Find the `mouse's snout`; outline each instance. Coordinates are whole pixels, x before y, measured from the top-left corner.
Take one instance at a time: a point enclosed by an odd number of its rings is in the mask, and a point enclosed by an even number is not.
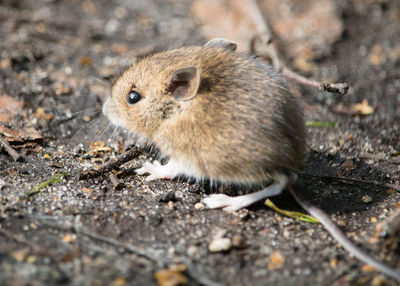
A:
[[[104,103],[103,104],[102,113],[110,120],[112,124],[123,127],[125,126],[123,121],[121,117],[119,117],[117,108],[115,100],[111,97],[108,97]]]

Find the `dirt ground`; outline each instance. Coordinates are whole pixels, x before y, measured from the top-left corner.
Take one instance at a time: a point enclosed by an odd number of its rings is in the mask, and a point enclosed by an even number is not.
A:
[[[0,137],[6,138],[21,157],[15,162],[3,147],[0,153],[0,285],[156,285],[158,276],[160,285],[375,285],[396,285],[396,283],[353,258],[318,224],[302,222],[281,215],[261,203],[233,214],[228,214],[220,210],[201,210],[194,206],[209,193],[224,190],[228,192],[243,191],[225,187],[214,188],[182,180],[149,182],[129,171],[140,165],[149,156],[144,152],[132,162],[123,166],[119,186],[114,186],[108,175],[88,180],[78,180],[79,172],[109,161],[123,152],[131,142],[129,136],[116,133],[108,143],[114,128],[107,128],[105,133],[96,136],[96,131],[106,126],[105,118],[95,119],[115,77],[137,57],[157,51],[207,41],[199,32],[199,24],[189,13],[191,2],[178,0],[122,1],[2,0],[0,7]],[[314,203],[328,212],[347,234],[365,250],[400,270],[400,252],[399,229],[388,227],[388,220],[400,206],[400,2],[396,0],[335,1],[344,30],[339,40],[329,47],[329,51],[313,58],[315,69],[306,74],[314,78],[348,82],[351,86],[349,95],[340,96],[300,87],[307,120],[312,123],[308,128],[308,150],[303,170],[296,188]],[[279,208],[302,211],[289,193],[271,199]],[[209,243],[215,239],[233,243],[226,251],[209,252]],[[62,179],[30,196],[26,193],[57,174]],[[365,99],[363,116],[348,110]],[[107,142],[106,146],[85,147],[90,140]],[[336,123],[323,127],[314,127],[316,121]],[[176,284],[168,284],[165,274]],[[355,179],[343,182],[340,177]]]

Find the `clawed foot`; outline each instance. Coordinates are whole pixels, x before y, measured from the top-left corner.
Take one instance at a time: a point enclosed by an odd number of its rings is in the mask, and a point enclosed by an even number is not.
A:
[[[161,165],[159,161],[155,161],[152,163],[148,161],[146,161],[141,168],[137,169],[136,172],[139,175],[143,175],[147,173],[151,175],[146,176],[146,181],[150,181],[158,179],[171,179],[174,177],[171,173],[168,167],[168,164],[164,165]]]
[[[223,194],[213,194],[201,200],[203,201],[201,202],[206,205],[206,207],[210,209],[223,208],[224,211],[229,212],[233,212],[247,206],[246,204],[243,204],[243,200],[239,197],[231,197],[227,195]]]

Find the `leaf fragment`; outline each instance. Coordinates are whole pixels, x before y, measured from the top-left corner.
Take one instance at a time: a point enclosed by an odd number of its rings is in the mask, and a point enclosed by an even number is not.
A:
[[[277,212],[284,215],[295,219],[298,220],[311,223],[319,223],[319,221],[315,218],[312,216],[308,215],[298,212],[291,211],[279,209],[270,199],[268,199],[265,201],[265,205],[266,205]]]
[[[63,173],[58,173],[53,176],[48,180],[39,184],[40,185],[35,186],[29,190],[26,194],[25,192],[25,197],[28,197],[38,193],[40,193],[46,188],[49,186],[53,185],[60,182],[62,178],[67,176],[69,174],[65,172],[61,172]]]
[[[336,122],[331,122],[315,121],[306,121],[305,125],[311,127],[334,127],[336,126]]]

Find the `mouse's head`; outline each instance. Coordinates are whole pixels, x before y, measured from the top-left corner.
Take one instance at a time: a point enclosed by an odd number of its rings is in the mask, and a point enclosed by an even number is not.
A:
[[[173,68],[165,66],[161,67],[155,66],[150,68],[149,66],[157,65],[156,60],[150,58],[142,61],[125,72],[118,80],[112,88],[111,96],[106,101],[103,106],[103,112],[110,120],[114,124],[125,128],[132,132],[151,138],[152,135],[165,120],[171,117],[174,113],[179,112],[179,105],[177,101],[189,100],[196,95],[200,80],[200,71],[198,67],[194,66],[189,66]]]
[[[147,57],[131,67],[121,75],[112,88],[111,95],[106,101],[103,106],[103,112],[110,120],[113,124],[124,127],[130,131],[142,136],[152,139],[154,134],[166,120],[181,112],[181,105],[191,100],[196,96],[199,88],[201,77],[201,57],[199,52],[203,47],[189,47],[176,50],[167,51]],[[216,39],[209,42],[204,46],[211,46],[233,50],[237,47],[234,43],[220,39]]]

